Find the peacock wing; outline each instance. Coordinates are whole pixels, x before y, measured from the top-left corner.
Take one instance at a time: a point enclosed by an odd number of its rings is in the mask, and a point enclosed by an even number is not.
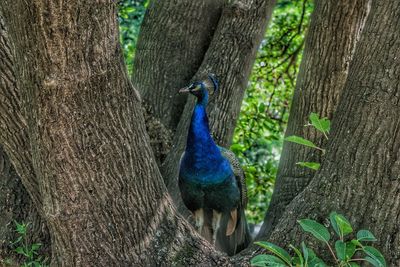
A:
[[[225,148],[221,147],[219,147],[222,155],[224,157],[229,161],[233,171],[240,191],[241,197],[241,206],[244,210],[245,209],[247,205],[247,190],[245,173],[244,172],[240,165],[240,163],[238,159],[235,154],[231,151]]]
[[[247,247],[251,242],[251,238],[245,214],[245,208],[247,205],[247,190],[244,172],[240,165],[239,161],[232,151],[222,147],[220,147],[221,153],[230,163],[235,176],[240,193],[241,199],[239,207],[222,216],[221,225],[226,225],[226,232],[225,229],[219,232],[216,242],[216,247],[220,250],[225,252],[230,256],[235,254]]]

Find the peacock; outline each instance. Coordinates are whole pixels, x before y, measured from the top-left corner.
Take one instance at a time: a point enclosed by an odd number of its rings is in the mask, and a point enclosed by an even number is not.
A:
[[[245,176],[234,153],[222,147],[216,145],[210,133],[206,109],[210,95],[214,94],[218,89],[219,85],[215,75],[209,73],[206,79],[194,82],[188,86],[179,90],[180,93],[189,93],[198,98],[192,116],[188,132],[186,148],[179,163],[179,186],[184,204],[193,214],[197,231],[218,249],[230,255],[234,255],[248,246],[250,242],[250,235],[244,211],[247,203]]]

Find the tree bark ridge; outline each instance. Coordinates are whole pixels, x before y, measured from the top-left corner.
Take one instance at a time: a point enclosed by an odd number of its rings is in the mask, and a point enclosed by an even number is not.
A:
[[[4,22],[4,18],[0,9],[0,95],[1,99],[0,104],[0,144],[2,144],[15,165],[16,170],[20,176],[25,187],[31,188],[30,195],[38,210],[40,211],[42,203],[39,192],[37,179],[32,165],[30,145],[27,130],[27,124],[24,111],[22,105],[22,98],[21,93],[18,87],[15,70],[15,66],[14,49]]]

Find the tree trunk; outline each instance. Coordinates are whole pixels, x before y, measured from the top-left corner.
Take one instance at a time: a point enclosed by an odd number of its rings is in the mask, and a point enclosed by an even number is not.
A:
[[[370,0],[331,0],[327,1],[316,1],[315,10],[312,15],[311,22],[306,40],[306,45],[293,99],[288,125],[285,136],[297,135],[312,141],[320,147],[326,146],[326,141],[323,135],[318,133],[311,127],[306,127],[309,115],[313,112],[325,117],[332,118],[347,77],[349,64],[353,56],[355,47],[369,11]],[[273,195],[260,234],[268,236],[282,215],[286,207],[308,184],[316,172],[295,164],[303,161],[320,162],[324,159],[320,152],[294,143],[284,142]]]
[[[226,264],[227,259],[194,233],[190,225],[176,215],[152,154],[145,128],[139,99],[126,74],[119,43],[115,5],[112,1],[103,3],[70,1],[62,3],[38,0],[28,3],[24,1],[3,1],[1,5],[16,49],[16,75],[25,101],[20,104],[25,108],[28,124],[21,130],[26,130],[29,139],[34,170],[38,177],[38,188],[42,201],[42,213],[48,224],[52,239],[52,266],[121,266],[192,265],[196,263],[206,266]],[[7,113],[2,117],[1,126],[15,119],[15,113]],[[23,154],[23,150],[8,150],[16,160]],[[9,136],[3,140],[6,147],[11,147],[13,138]],[[32,195],[37,195],[36,188],[26,187]]]
[[[389,266],[400,266],[400,180],[400,75],[400,2],[385,0],[372,2],[371,10],[354,55],[354,59],[350,65],[348,77],[333,120],[331,137],[328,143],[326,159],[306,190],[296,197],[287,208],[277,226],[273,231],[270,240],[279,244],[288,244],[294,240],[302,240],[304,235],[296,224],[297,219],[312,217],[322,222],[331,211],[337,211],[348,217],[355,229],[370,229],[379,238],[378,246],[386,257]]]

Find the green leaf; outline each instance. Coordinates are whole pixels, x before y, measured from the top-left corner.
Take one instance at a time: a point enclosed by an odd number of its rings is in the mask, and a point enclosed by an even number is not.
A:
[[[346,256],[346,246],[344,242],[340,240],[339,240],[335,242],[335,247],[336,253],[338,257],[340,260],[344,260],[346,259],[345,254]]]
[[[21,255],[23,255],[27,257],[29,256],[25,251],[23,247],[17,247],[15,250],[15,252]]]
[[[325,264],[320,258],[316,257],[315,257],[309,261],[308,266],[311,267],[326,267],[329,266]]]
[[[310,260],[311,259],[312,259],[316,257],[317,257],[315,253],[311,248],[307,248]]]
[[[14,222],[16,226],[16,231],[18,234],[25,235],[27,231],[27,228],[28,224],[24,224],[24,223],[19,224],[18,222],[14,221]]]
[[[130,13],[135,11],[136,9],[133,7],[129,6],[124,9],[124,10],[126,13]]]
[[[336,253],[339,259],[344,261],[350,259],[351,259],[355,252],[356,246],[351,242],[346,242],[346,243],[340,240],[339,240],[335,242],[335,247]]]
[[[344,236],[352,232],[353,232],[353,230],[349,221],[342,215],[335,212],[331,212],[329,216],[331,224],[333,228],[340,238],[343,239]]]
[[[341,236],[341,231],[340,231],[336,221],[336,217],[337,213],[335,212],[331,212],[329,216],[330,221],[331,225],[335,232],[340,238]]]
[[[303,219],[298,221],[304,231],[311,233],[313,236],[319,240],[326,242],[328,242],[330,238],[330,234],[326,227],[313,220],[309,219]]]
[[[370,231],[366,230],[359,230],[357,233],[357,240],[360,241],[377,241],[377,239],[375,237]]]
[[[362,248],[364,246],[361,244],[362,243],[357,240],[353,239],[352,241],[351,239],[351,243],[355,244],[354,245]]]
[[[380,264],[377,266],[381,266],[386,267],[386,262],[382,254],[378,250],[373,247],[369,246],[365,246],[363,249],[363,250],[366,254]]]
[[[337,224],[343,235],[344,236],[353,232],[353,230],[350,223],[343,215],[339,214],[336,215],[336,220]]]
[[[350,267],[360,267],[360,265],[354,262],[350,262],[349,265],[350,263]]]
[[[289,136],[284,139],[284,140],[295,143],[306,146],[314,148],[318,148],[315,144],[308,140],[298,136],[292,135],[294,136]]]
[[[268,256],[272,256],[268,254],[261,254],[253,257],[250,262],[252,266],[267,266],[267,262],[269,261]]]
[[[309,258],[307,266],[310,267],[323,267],[328,266],[319,258],[318,258],[313,250],[309,248],[307,248],[307,252],[309,256],[308,256]]]
[[[290,266],[291,264],[291,258],[288,252],[286,251],[282,248],[276,245],[269,242],[263,241],[259,241],[254,243],[266,249],[276,255],[286,263]]]
[[[305,266],[307,265],[309,254],[309,250],[306,246],[304,242],[304,240],[301,244],[302,250],[304,257]]]
[[[280,267],[287,266],[281,259],[273,255],[270,255],[263,254],[255,256],[251,260],[251,266],[262,266],[260,267],[269,266],[275,266]]]
[[[330,129],[330,120],[329,120],[326,118],[319,118],[319,115],[315,113],[311,113],[309,117],[310,120],[312,125],[318,130],[323,133],[329,133]]]
[[[304,266],[304,265],[301,261],[299,257],[296,256],[292,258],[292,265],[295,266]]]
[[[39,249],[42,245],[41,243],[34,243],[33,245],[32,243],[31,250],[34,251],[35,251]]]
[[[233,144],[234,145],[231,145],[230,149],[234,152],[236,153],[240,153],[246,149],[242,146],[244,145],[238,144]]]
[[[292,245],[289,245],[290,248],[292,248],[298,257],[298,261],[300,261],[297,263],[301,265],[299,266],[304,266],[304,259],[302,254],[299,249],[298,249]]]
[[[264,103],[261,103],[258,107],[258,111],[261,113],[263,113],[264,112],[266,107]]]
[[[382,265],[375,259],[371,257],[368,256],[364,258],[367,262],[371,263],[373,266],[377,267],[381,267]]]
[[[301,166],[309,168],[314,170],[318,170],[320,167],[320,163],[314,162],[297,162],[296,164]]]

